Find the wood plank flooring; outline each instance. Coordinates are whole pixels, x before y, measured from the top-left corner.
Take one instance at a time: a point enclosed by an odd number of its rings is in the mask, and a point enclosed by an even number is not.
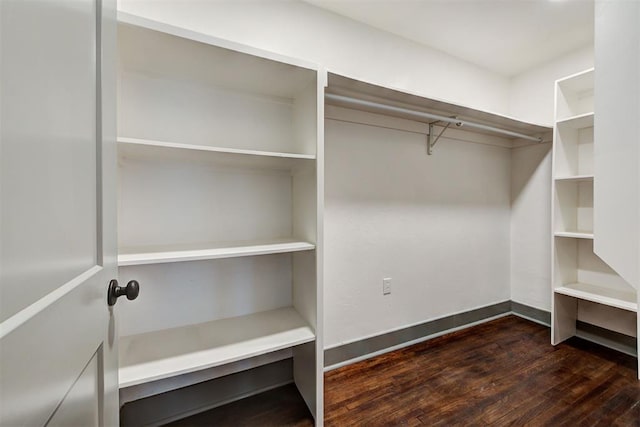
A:
[[[325,375],[325,425],[330,426],[363,425],[418,425],[441,426],[464,425],[538,425],[561,426],[598,425],[609,426],[640,426],[640,383],[636,378],[636,359],[577,339],[554,347],[549,344],[549,329],[514,316],[503,318],[332,371]]]
[[[640,426],[640,383],[636,378],[636,359],[575,338],[554,348],[549,343],[549,329],[514,316],[503,318],[325,373],[325,426],[394,426],[403,425],[454,426],[481,425],[504,426],[508,425],[555,426]],[[291,385],[189,418],[172,425],[273,426],[311,426],[313,421],[301,398]]]
[[[231,427],[253,426],[268,427],[279,427],[283,426],[296,427],[313,427],[313,418],[294,384],[284,386],[238,401],[168,424],[172,427],[226,426]]]

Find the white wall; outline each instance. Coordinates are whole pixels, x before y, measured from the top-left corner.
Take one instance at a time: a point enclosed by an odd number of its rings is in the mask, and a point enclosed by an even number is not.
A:
[[[551,311],[551,273],[550,269],[551,257],[550,225],[551,205],[551,143],[542,145],[514,148],[511,153],[512,171],[511,232],[511,299],[517,302],[545,310]],[[552,126],[554,111],[554,82],[558,79],[584,70],[593,66],[593,46],[587,46],[515,77],[511,79],[510,98],[510,115],[526,120]]]
[[[455,58],[435,49],[430,48],[299,1],[270,0],[119,0],[118,9],[123,11],[289,56],[300,58],[323,65],[333,72],[378,84],[397,88],[483,110],[506,114],[508,107],[508,79],[470,63]]]
[[[511,154],[512,173],[511,208],[511,300],[547,311],[551,309],[551,193],[551,166],[552,152],[550,143],[539,144],[512,149]]]
[[[510,149],[441,138],[432,157],[426,154],[425,135],[327,119],[325,142],[326,166],[325,197],[325,346],[330,347],[444,316],[508,300],[509,288]],[[384,296],[382,292],[382,278],[392,277],[392,293]]]

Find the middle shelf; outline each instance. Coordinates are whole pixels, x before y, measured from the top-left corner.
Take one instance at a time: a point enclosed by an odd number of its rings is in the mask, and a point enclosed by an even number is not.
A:
[[[119,343],[119,364],[119,382],[121,388],[219,366],[314,341],[315,333],[293,307],[288,307],[232,318],[228,318],[197,324],[122,337]]]
[[[117,137],[119,155],[121,162],[128,159],[157,160],[166,160],[208,164],[216,164],[235,167],[258,167],[279,170],[291,170],[306,161],[313,161],[317,157],[313,154],[232,148],[211,145],[195,144],[171,141],[163,141],[124,137]]]
[[[593,233],[584,232],[578,231],[556,231],[554,234],[555,237],[577,238],[580,239],[591,239],[591,241],[594,237]]]
[[[120,248],[118,256],[118,266],[125,266],[178,262],[250,256],[304,251],[316,249],[314,244],[306,242],[287,239],[239,242],[224,244],[219,243],[211,244],[176,245],[150,246],[127,248]]]
[[[289,153],[243,150],[124,138],[120,138],[118,147],[119,155],[119,198],[118,202],[119,248],[118,265],[125,266],[156,264],[307,251],[314,249],[316,168],[314,156]]]

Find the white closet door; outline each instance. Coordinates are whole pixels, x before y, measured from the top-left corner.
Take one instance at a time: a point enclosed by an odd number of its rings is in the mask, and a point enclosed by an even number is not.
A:
[[[87,426],[118,425],[117,360],[114,319],[107,305],[107,285],[116,275],[115,184],[115,1],[107,0],[2,0],[0,4],[1,67],[0,130],[0,426],[34,425]]]

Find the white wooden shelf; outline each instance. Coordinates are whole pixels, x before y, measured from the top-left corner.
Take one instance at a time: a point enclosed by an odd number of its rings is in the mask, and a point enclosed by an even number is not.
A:
[[[180,78],[190,82],[208,82],[221,87],[253,94],[286,98],[295,97],[296,92],[305,88],[315,80],[316,64],[295,58],[283,56],[237,43],[139,16],[118,11],[119,30],[119,44],[118,49],[122,67],[126,71],[130,71],[162,77]]]
[[[152,147],[173,148],[187,150],[194,150],[218,153],[224,153],[244,155],[255,156],[262,156],[286,158],[315,160],[315,155],[294,153],[275,152],[254,150],[229,148],[225,147],[199,145],[195,144],[189,144],[151,140],[135,138],[122,137],[118,137],[117,141],[121,144],[128,144],[140,146]]]
[[[591,241],[594,237],[593,233],[584,232],[572,231],[558,231],[553,234],[557,237],[577,238],[582,239],[591,239]]]
[[[127,159],[185,161],[200,163],[218,163],[225,166],[254,167],[262,167],[287,170],[292,168],[298,161],[315,160],[316,156],[311,154],[276,152],[233,148],[152,140],[124,137],[118,137],[118,152],[120,159]]]
[[[571,92],[577,93],[586,91],[593,90],[594,84],[594,67],[586,70],[563,78],[558,80],[557,83],[560,89]]]
[[[594,175],[592,174],[585,174],[585,175],[563,176],[554,177],[555,181],[568,182],[589,182],[594,180]]]
[[[566,128],[575,129],[580,129],[592,127],[594,126],[594,112],[589,112],[558,120],[557,122],[557,126]]]
[[[554,290],[556,293],[573,297],[580,299],[597,303],[630,311],[637,312],[638,308],[636,296],[635,292],[608,288],[584,283],[573,283],[559,287]]]
[[[555,102],[556,106],[556,127],[559,128],[566,126],[577,128],[593,126],[594,97],[594,70],[590,69],[557,81]],[[583,118],[587,122],[582,122]],[[587,117],[591,114],[591,118]]]
[[[123,388],[223,365],[310,342],[315,340],[315,335],[312,329],[293,308],[288,307],[244,316],[218,320],[200,324],[156,331],[138,335],[122,337],[119,343],[119,386]]]
[[[125,266],[191,261],[238,257],[305,251],[315,249],[315,245],[304,241],[286,240],[241,242],[222,244],[179,245],[151,246],[131,248],[119,248],[118,265]]]
[[[334,73],[328,73],[328,86],[326,93],[381,103],[410,110],[433,112],[447,116],[455,116],[462,121],[466,120],[514,132],[530,135],[543,136],[552,130],[548,126],[526,122],[510,117],[486,111],[482,111],[459,105],[410,93],[403,89],[396,89],[388,86],[384,87],[368,82],[354,79]],[[339,99],[328,97],[326,101],[327,105],[339,107],[353,108],[370,113],[381,113],[378,109],[365,105],[355,106]],[[385,116],[411,120],[416,120],[415,116],[402,111],[384,111]],[[494,134],[492,132],[475,128],[474,132]]]

